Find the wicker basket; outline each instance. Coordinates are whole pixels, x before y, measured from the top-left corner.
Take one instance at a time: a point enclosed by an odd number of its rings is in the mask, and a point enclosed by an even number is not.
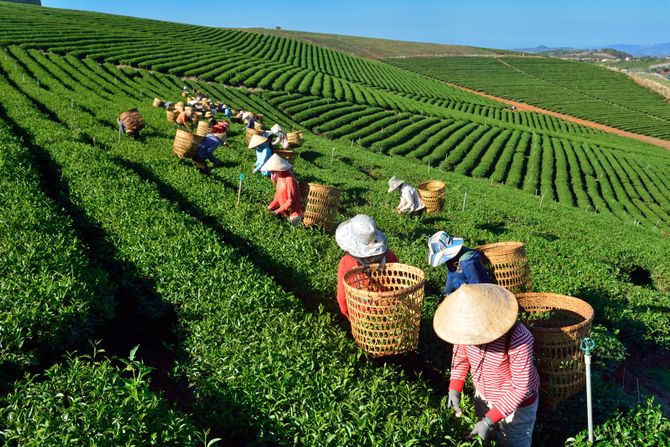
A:
[[[520,293],[516,295],[524,323],[532,332],[534,339],[534,354],[540,376],[541,402],[550,408],[554,408],[562,401],[578,393],[585,381],[585,370],[583,352],[578,348],[582,339],[589,336],[595,311],[589,304],[578,298],[550,293]]]
[[[304,141],[304,135],[302,131],[294,131],[286,134],[289,143],[289,147],[293,148],[298,147],[302,145]]]
[[[398,263],[388,263],[383,271],[377,271],[377,265],[372,265],[368,272],[362,267],[357,267],[344,274],[346,299],[354,340],[364,351],[375,357],[399,354],[416,350],[418,344],[425,280],[425,274],[421,269]]]
[[[166,113],[168,122],[176,122],[176,119],[178,115],[180,112],[179,112],[175,110],[167,110]]]
[[[336,222],[340,200],[341,192],[339,189],[314,183],[300,183],[300,190],[304,207],[304,214],[303,223],[306,228],[315,225],[321,226],[327,231],[331,231]]]
[[[245,135],[246,144],[248,145],[253,135],[261,135],[265,132],[254,129],[248,128],[246,130],[246,137]]]
[[[263,124],[257,121],[254,124],[254,129],[257,130],[263,130]]]
[[[176,132],[173,148],[173,153],[180,158],[192,158],[195,154],[197,149],[204,137],[179,129]]]
[[[195,132],[196,135],[205,137],[206,135],[210,133],[211,128],[208,121],[209,120],[199,121]]]
[[[127,111],[120,114],[119,119],[124,126],[127,134],[136,134],[146,126],[145,121],[140,112],[135,109],[131,111]]]
[[[180,111],[180,112],[185,110],[185,106],[184,102],[180,102],[182,101],[178,102],[174,105],[176,111]]]
[[[484,263],[494,283],[504,287],[514,293],[530,291],[531,287],[531,280],[529,264],[524,244],[521,242],[499,242],[480,246],[475,249],[482,254]]]
[[[160,107],[164,104],[163,101],[158,98],[154,98],[152,104],[153,107]]]
[[[264,118],[264,115],[262,114],[254,114],[254,120],[257,122],[262,122]]]
[[[443,207],[445,191],[445,183],[437,180],[432,180],[421,183],[416,187],[420,196],[425,205],[427,214],[441,211]]]
[[[294,164],[296,157],[297,153],[295,151],[291,150],[280,150],[276,149],[271,152],[276,153],[276,154],[290,162],[292,164]]]

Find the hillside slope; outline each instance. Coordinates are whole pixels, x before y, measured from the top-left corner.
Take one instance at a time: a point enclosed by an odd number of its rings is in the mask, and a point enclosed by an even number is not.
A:
[[[502,50],[493,50],[484,48],[467,46],[404,41],[385,39],[354,36],[285,30],[262,28],[249,28],[244,30],[264,34],[278,36],[301,41],[338,51],[352,54],[361,57],[377,60],[387,58],[422,57],[451,56],[492,56],[498,54],[512,53]]]
[[[504,98],[523,101],[542,107],[630,131],[663,139],[670,140],[670,105],[662,96],[638,85],[623,74],[614,72],[595,65],[551,58],[529,57],[511,57],[489,58],[483,57],[465,58],[456,57],[452,58],[420,58],[387,60],[390,64]]]
[[[171,322],[158,339],[172,356],[153,360],[144,338],[130,338],[122,356],[139,343],[138,353],[190,392],[176,397],[201,430],[209,428],[228,445],[374,446],[389,445],[471,445],[462,441],[471,428],[472,402],[464,401],[465,417],[458,418],[446,408],[449,347],[434,336],[432,319],[445,278],[444,269],[430,269],[426,262],[426,238],[440,228],[465,238],[469,246],[504,240],[523,240],[527,246],[534,289],[581,296],[596,309],[594,336],[599,348],[594,374],[595,420],[603,442],[665,442],[667,422],[657,408],[640,405],[609,382],[616,367],[634,368],[640,358],[666,350],[670,345],[670,296],[667,289],[669,239],[657,229],[634,226],[606,213],[586,212],[487,181],[432,169],[416,161],[372,153],[354,145],[324,139],[309,133],[295,164],[296,177],[341,188],[340,221],[362,212],[375,216],[401,261],[425,269],[427,280],[419,352],[405,359],[378,361],[362,355],[345,326],[339,324],[335,299],[337,262],[342,254],[332,235],[316,230],[295,228],[269,215],[265,209],[273,194],[272,182],[258,175],[245,178],[241,203],[236,205],[238,175],[251,169],[255,155],[245,147],[243,126],[232,124],[229,146],[216,151],[223,163],[210,177],[199,174],[189,161],[179,161],[170,153],[176,127],[165,119],[165,110],[149,106],[153,96],[177,100],[182,84],[289,125],[292,119],[267,103],[264,93],[125,68],[13,47],[0,60],[0,130],[31,155],[21,162],[39,173],[40,180],[14,179],[15,164],[0,163],[3,185],[34,189],[55,202],[49,207],[70,217],[61,221],[79,224],[89,249],[80,254],[82,272],[100,264],[113,287],[133,293],[116,297],[137,300],[142,323],[153,329],[162,312]],[[63,412],[39,427],[30,413],[42,396],[27,389],[4,420],[2,436],[17,435],[20,442],[37,442],[71,428],[58,439],[94,439],[99,401],[86,399],[73,384],[87,383],[89,370],[72,368],[73,380],[58,384],[46,400],[72,396],[79,409],[91,408],[73,427],[58,420]],[[412,185],[431,177],[449,185],[443,212],[416,221],[395,213],[385,183],[390,175],[401,175]],[[551,413],[540,413],[534,443],[550,447],[563,445],[568,436],[584,437],[584,397],[581,393]],[[119,135],[116,123],[118,111],[137,106],[149,124],[138,141]],[[13,253],[21,259],[49,251],[71,253],[70,247],[56,244]],[[109,328],[101,347],[112,345],[132,328],[121,323]],[[53,300],[67,300],[67,294],[44,294],[53,313],[62,310]],[[17,268],[6,283],[22,287],[24,272]],[[155,425],[135,444],[156,443]],[[22,318],[5,305],[4,320]],[[98,292],[92,287],[81,293],[92,301]],[[35,299],[33,286],[21,291]],[[125,422],[113,419],[112,431]],[[20,223],[21,209],[10,217]],[[54,407],[62,411],[62,401],[55,400]],[[52,231],[35,224],[36,231]],[[13,296],[0,295],[7,304]],[[53,374],[39,381],[50,383]]]
[[[245,86],[262,92],[263,98],[299,125],[330,138],[343,138],[378,152],[401,155],[423,161],[426,165],[507,184],[541,197],[588,210],[614,214],[624,221],[637,222],[649,227],[670,228],[669,199],[666,181],[670,155],[661,149],[624,138],[617,138],[543,114],[514,111],[500,102],[447,85],[443,82],[383,63],[360,58],[291,39],[240,31],[178,24],[93,13],[38,8],[0,3],[0,43],[10,55],[18,56],[27,48],[30,56],[66,54],[94,64],[110,63],[177,75],[184,79],[216,82],[229,86]]]

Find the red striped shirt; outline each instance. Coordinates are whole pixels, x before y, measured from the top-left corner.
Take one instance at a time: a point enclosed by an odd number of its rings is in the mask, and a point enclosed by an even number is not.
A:
[[[493,407],[486,415],[495,423],[507,417],[523,404],[531,404],[537,395],[539,384],[539,376],[533,361],[533,336],[523,324],[519,323],[515,328],[510,339],[508,352],[505,353],[507,334],[492,342],[485,345],[454,345],[451,373],[450,390],[462,391],[468,371],[470,370],[475,387]]]

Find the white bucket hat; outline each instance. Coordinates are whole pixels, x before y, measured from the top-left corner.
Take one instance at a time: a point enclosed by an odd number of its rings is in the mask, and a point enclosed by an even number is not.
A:
[[[261,135],[256,134],[252,136],[249,143],[248,148],[252,149],[257,147],[264,143],[268,140],[268,137]]]
[[[340,224],[337,229],[335,235],[336,241],[340,247],[342,249],[355,257],[363,258],[380,255],[386,252],[386,237],[376,226],[375,220],[370,216],[359,214]]]
[[[454,238],[444,231],[438,231],[431,236],[428,241],[429,254],[428,259],[429,264],[433,267],[437,267],[454,258],[459,253],[465,241],[461,238]]]
[[[400,186],[405,182],[393,176],[389,179],[388,184],[389,186],[388,193],[390,193],[394,191],[400,187]]]
[[[494,284],[465,284],[446,297],[436,310],[433,320],[433,327],[438,337],[452,344],[469,345],[482,345],[496,340],[501,337],[513,327],[517,319],[518,313],[518,304],[515,296],[505,288]]]
[[[283,130],[279,124],[276,124],[271,127],[270,131],[275,134]]]
[[[260,169],[262,171],[287,171],[292,169],[291,163],[286,160],[278,155],[279,154],[274,153],[263,165]]]

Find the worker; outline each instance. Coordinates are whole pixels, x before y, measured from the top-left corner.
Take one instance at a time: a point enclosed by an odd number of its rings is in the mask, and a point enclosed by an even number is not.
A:
[[[189,94],[188,88],[187,86],[183,86],[181,94],[182,97],[187,97]]]
[[[187,128],[192,127],[193,123],[193,113],[192,109],[188,109],[190,110],[185,110],[180,112],[176,119],[176,123],[183,127]]]
[[[252,171],[254,174],[260,171],[262,175],[268,176],[271,174],[267,171],[263,171],[261,168],[265,163],[270,158],[272,154],[271,149],[268,143],[268,137],[263,135],[253,135],[250,140],[248,147],[256,150],[256,162]]]
[[[135,137],[139,136],[139,131],[145,127],[145,121],[137,109],[134,108],[127,111],[121,113],[117,120],[119,127],[119,131],[128,135],[135,138]]]
[[[388,249],[385,235],[377,228],[375,220],[370,216],[359,214],[342,223],[337,227],[335,235],[336,241],[340,248],[346,252],[339,262],[338,271],[338,278],[337,299],[341,313],[349,320],[349,314],[346,299],[344,280],[344,274],[356,267],[361,266],[369,269],[372,264],[378,264],[378,269],[384,269],[387,262],[391,263],[399,261],[394,252]]]
[[[396,190],[399,190],[400,194],[400,203],[396,208],[396,212],[401,213],[407,213],[411,217],[417,217],[423,215],[425,212],[425,206],[416,189],[392,175],[388,182],[389,188],[387,193],[391,193]]]
[[[222,106],[222,110],[225,116],[229,119],[232,117],[232,112],[229,106],[225,104]]]
[[[274,137],[274,139],[272,142],[272,146],[279,145],[285,150],[289,150],[289,143],[287,135],[279,124],[276,124],[271,127],[270,132]]]
[[[292,171],[292,165],[285,159],[274,153],[261,167],[261,171],[271,172],[272,183],[276,183],[276,191],[273,200],[268,206],[268,210],[272,211],[275,216],[287,218],[289,222],[295,225],[299,225],[303,219],[303,211],[299,187],[296,179]]]
[[[252,128],[250,129],[255,129],[255,121],[254,116],[253,114],[249,112],[245,112],[244,116],[243,114],[243,119],[246,123],[246,127],[247,129]]]
[[[227,144],[227,138],[226,133],[229,127],[229,122],[220,122],[213,126],[210,133],[203,139],[196,151],[196,154],[193,158],[194,163],[201,173],[205,174],[209,174],[210,170],[205,160],[211,161],[215,167],[220,167],[222,164],[214,154],[215,150],[222,144]]]
[[[447,277],[445,287],[443,291],[443,295],[447,295],[455,291],[464,284],[491,283],[491,280],[483,264],[481,255],[478,251],[465,247],[463,238],[454,238],[444,231],[438,231],[431,236],[428,241],[429,254],[428,259],[429,264],[434,268],[446,263]]]
[[[503,287],[492,284],[466,284],[445,298],[436,310],[433,320],[433,326],[438,337],[454,345],[451,366],[451,373],[447,406],[455,411],[458,417],[462,412],[460,406],[461,394],[469,371],[475,388],[474,400],[475,412],[478,419],[470,434],[471,438],[479,437],[484,440],[497,440],[502,447],[530,447],[538,405],[539,374],[533,362],[533,337],[530,331],[518,320],[518,302],[513,294]]]

